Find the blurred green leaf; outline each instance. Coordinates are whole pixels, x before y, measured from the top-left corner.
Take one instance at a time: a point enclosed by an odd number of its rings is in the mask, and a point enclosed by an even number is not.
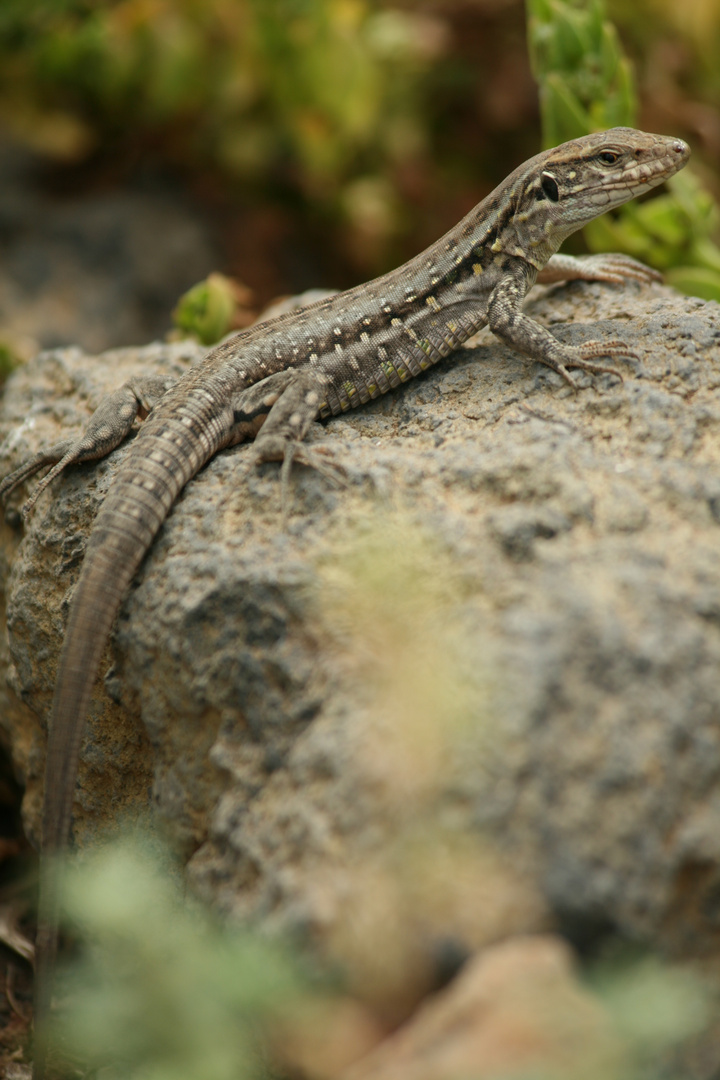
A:
[[[528,43],[533,73],[539,84],[543,127],[543,145],[550,146],[581,136],[591,130],[632,124],[636,106],[631,69],[623,54],[614,26],[607,20],[603,0],[528,0]]]
[[[701,267],[676,267],[666,273],[666,282],[683,293],[704,299],[720,302],[720,271],[715,271]]]
[[[606,18],[604,0],[527,0],[529,49],[533,71],[540,87],[544,145],[551,146],[593,131],[618,126],[635,126],[637,109],[632,68],[623,51],[616,30]],[[713,199],[690,169],[686,169],[671,180],[664,193],[642,202],[629,202],[610,215],[605,215],[587,225],[582,232],[591,251],[619,250],[668,273],[668,281],[688,293],[715,300],[720,276],[720,250],[714,240],[720,216]]]
[[[678,1044],[706,1028],[712,1016],[712,1003],[710,989],[696,972],[666,963],[651,955],[600,963],[590,975],[590,984],[599,995],[610,1014],[618,1031],[627,1037],[641,1056],[656,1055],[664,1049]]]
[[[543,102],[547,116],[547,131],[546,140],[549,145],[557,145],[570,138],[576,138],[587,132],[590,124],[590,117],[562,76],[551,72],[545,81],[543,89]]]
[[[229,278],[219,273],[212,273],[208,278],[192,287],[182,295],[173,313],[173,325],[184,334],[194,338],[203,344],[210,345],[218,341],[233,329],[246,324],[245,320],[238,319],[238,312],[242,303],[248,300],[249,292]]]
[[[14,348],[10,344],[0,341],[0,384],[3,382],[22,361]]]
[[[255,934],[221,930],[201,909],[185,901],[176,889],[166,855],[150,842],[134,840],[93,852],[70,874],[67,887],[67,910],[88,943],[82,958],[72,969],[70,1007],[62,1024],[63,1043],[74,1053],[93,1062],[115,1062],[120,1076],[140,1080],[248,1080],[265,1076],[260,1038],[263,1023],[286,1012],[298,998],[303,985],[297,966],[283,949]]]

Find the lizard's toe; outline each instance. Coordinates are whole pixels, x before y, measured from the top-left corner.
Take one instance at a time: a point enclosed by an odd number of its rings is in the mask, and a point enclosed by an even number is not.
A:
[[[613,339],[608,341],[591,340],[578,347],[578,351],[584,359],[588,359],[602,356],[624,358],[637,361],[640,359],[637,353],[622,340]]]
[[[609,253],[584,257],[582,261],[586,268],[591,272],[593,280],[598,280],[616,284],[622,284],[628,280],[635,280],[641,283],[662,282],[664,276],[656,270],[628,256],[617,253]]]
[[[639,359],[636,353],[620,340],[600,341],[593,340],[573,349],[573,355],[565,360],[565,364],[569,367],[587,371],[593,374],[611,374],[617,377],[620,381],[624,381],[622,373],[614,366],[597,363],[596,358],[602,357],[619,358],[633,360]],[[561,371],[565,378],[565,373]]]
[[[296,445],[292,454],[292,461],[313,469],[338,486],[347,486],[347,470],[337,459],[332,449],[325,446],[310,447],[306,444],[301,443]]]

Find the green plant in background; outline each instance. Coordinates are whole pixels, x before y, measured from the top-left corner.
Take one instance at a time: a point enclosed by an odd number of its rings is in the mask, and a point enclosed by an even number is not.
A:
[[[690,969],[671,965],[650,954],[626,947],[620,947],[612,954],[593,964],[588,973],[588,984],[599,997],[610,1015],[616,1031],[625,1037],[632,1049],[638,1072],[641,1077],[658,1075],[657,1064],[653,1070],[652,1063],[664,1051],[675,1047],[702,1032],[710,1022],[715,1011],[711,986]]]
[[[123,146],[153,146],[162,156],[217,171],[236,180],[299,191],[304,198],[353,223],[367,213],[367,199],[353,196],[351,181],[371,182],[374,195],[370,225],[391,234],[399,228],[392,173],[400,164],[422,155],[427,140],[421,103],[423,75],[445,47],[444,23],[412,11],[386,10],[370,0],[116,0],[111,4],[77,0],[4,0],[0,6],[0,122],[30,144],[71,161],[87,155],[94,145],[111,146],[121,158]]]
[[[214,344],[231,331],[249,325],[253,315],[246,309],[250,299],[250,290],[224,275],[214,272],[202,281],[193,286],[181,296],[172,315],[174,325],[182,336],[194,338],[204,345]]]
[[[593,131],[618,126],[631,126],[637,107],[631,66],[623,53],[614,26],[607,21],[602,0],[574,3],[570,0],[528,0],[528,38],[532,71],[539,85],[544,147],[550,147]]]
[[[265,1026],[287,1014],[300,995],[309,993],[290,954],[256,934],[220,929],[201,908],[182,899],[163,852],[155,844],[135,838],[95,851],[68,875],[67,912],[86,942],[83,957],[68,974],[69,1006],[60,1025],[61,1043],[71,1055],[114,1066],[113,1076],[149,1080],[249,1080],[269,1075],[263,1062]]]
[[[21,360],[16,351],[12,346],[7,343],[0,340],[0,387],[12,372],[21,362]]]
[[[532,68],[539,85],[544,145],[550,146],[592,131],[614,126],[636,126],[637,106],[631,69],[612,24],[607,21],[604,0],[527,0],[528,38]],[[586,227],[583,233],[591,250],[622,250],[664,271],[667,281],[686,293],[720,301],[720,250],[713,239],[720,223],[720,215],[713,199],[690,169],[671,179],[668,192],[648,201],[627,203],[613,215],[605,215]]]

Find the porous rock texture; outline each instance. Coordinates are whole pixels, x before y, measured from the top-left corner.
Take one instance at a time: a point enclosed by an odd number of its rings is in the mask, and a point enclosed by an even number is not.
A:
[[[277,466],[249,467],[246,446],[222,453],[183,491],[123,605],[97,684],[82,757],[75,812],[75,841],[87,846],[115,822],[146,813],[185,857],[190,886],[224,913],[301,931],[359,970],[356,989],[401,1019],[457,953],[507,936],[557,925],[581,946],[609,928],[673,955],[716,957],[720,944],[720,308],[664,288],[576,283],[540,292],[527,309],[566,342],[622,337],[639,357],[622,365],[626,381],[576,372],[577,393],[542,365],[530,364],[483,331],[476,344],[390,395],[315,429],[310,438],[331,448],[348,471],[346,488],[298,466],[292,475],[290,516],[283,524]],[[417,778],[424,766],[396,764],[391,724],[375,724],[372,679],[357,657],[359,636],[336,627],[327,564],[352,577],[354,556],[376,522],[393,523],[398,566],[417,529],[428,546],[427,578],[452,579],[428,668],[444,662],[446,622],[458,628],[455,662],[472,690],[449,756],[439,753],[432,782]],[[37,837],[45,726],[69,600],[93,517],[123,456],[122,448],[104,462],[76,467],[44,493],[25,527],[14,495],[5,516],[1,553],[8,633],[2,640],[3,727],[26,791],[25,817],[30,836]],[[95,359],[70,348],[41,354],[7,382],[2,413],[3,469],[81,426],[103,393],[137,372],[178,370],[201,357],[199,346],[177,343],[114,351]],[[415,819],[441,829],[444,842],[400,885],[387,854]],[[392,933],[380,938],[370,910],[380,894]],[[457,836],[465,846],[457,863],[447,854]],[[392,644],[377,661],[393,671]],[[350,911],[354,931],[337,932]],[[407,914],[388,919],[394,901]]]

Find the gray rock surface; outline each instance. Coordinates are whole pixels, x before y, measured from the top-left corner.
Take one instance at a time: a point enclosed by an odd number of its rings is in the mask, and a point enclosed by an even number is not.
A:
[[[582,944],[607,927],[675,954],[712,956],[720,941],[720,308],[658,286],[620,289],[578,283],[546,292],[528,306],[565,341],[622,336],[637,353],[624,378],[577,376],[577,394],[540,365],[530,365],[483,332],[477,344],[399,391],[314,431],[345,463],[350,483],[341,491],[301,468],[294,473],[292,517],[283,529],[276,467],[248,471],[246,447],[221,454],[187,487],[158,538],[124,606],[98,683],[83,753],[75,818],[77,843],[86,844],[117,821],[148,812],[186,858],[191,886],[225,913],[303,930],[355,969],[358,991],[403,1015],[454,951],[557,922]],[[11,507],[0,547],[9,632],[0,660],[9,664],[2,721],[27,792],[24,816],[36,836],[45,723],[68,601],[93,517],[124,452],[96,466],[80,466],[43,495],[25,532]],[[82,424],[102,393],[136,371],[179,369],[200,356],[193,345],[158,345],[91,358],[69,349],[41,355],[7,383],[3,408],[4,467]]]

